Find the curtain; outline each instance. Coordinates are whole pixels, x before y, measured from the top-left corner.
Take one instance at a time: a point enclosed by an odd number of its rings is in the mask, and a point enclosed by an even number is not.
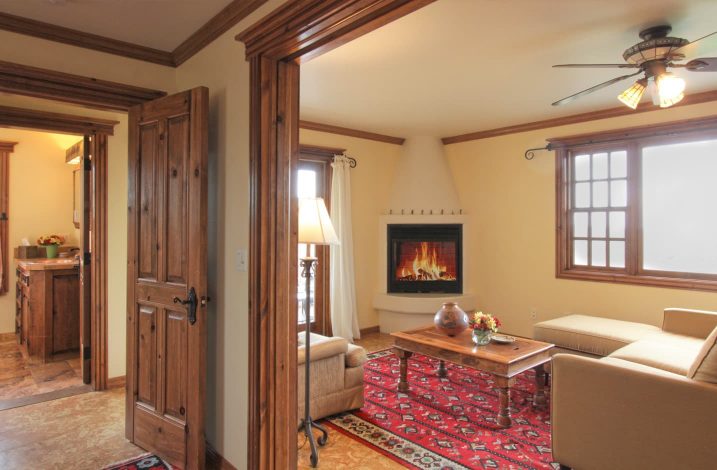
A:
[[[332,177],[330,207],[331,219],[341,244],[330,246],[330,307],[333,336],[339,336],[351,341],[355,338],[360,338],[357,314],[352,231],[350,168],[348,159],[343,156],[335,156],[332,165]]]

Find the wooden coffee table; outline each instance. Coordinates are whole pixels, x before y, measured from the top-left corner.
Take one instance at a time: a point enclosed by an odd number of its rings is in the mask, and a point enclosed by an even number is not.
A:
[[[439,377],[446,377],[445,361],[490,373],[494,376],[500,399],[500,409],[497,416],[497,423],[503,427],[511,427],[510,404],[510,389],[514,384],[517,375],[531,368],[536,370],[536,391],[533,404],[543,407],[546,403],[544,388],[547,374],[542,366],[551,359],[550,351],[555,345],[529,339],[516,337],[516,342],[509,344],[499,344],[492,342],[484,346],[477,346],[473,344],[470,330],[466,330],[458,335],[450,337],[438,332],[432,325],[408,331],[392,333],[394,340],[394,351],[400,359],[400,377],[398,389],[401,393],[409,390],[407,379],[408,359],[415,353],[432,357],[440,360],[437,372]]]

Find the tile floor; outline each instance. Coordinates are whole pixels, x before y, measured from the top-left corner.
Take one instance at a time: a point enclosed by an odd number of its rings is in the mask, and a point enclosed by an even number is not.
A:
[[[0,409],[12,408],[15,403],[27,403],[23,399],[71,388],[78,388],[82,386],[80,357],[78,352],[69,353],[61,356],[55,361],[43,364],[37,363],[29,358],[24,348],[17,344],[14,334],[1,334],[0,339]]]

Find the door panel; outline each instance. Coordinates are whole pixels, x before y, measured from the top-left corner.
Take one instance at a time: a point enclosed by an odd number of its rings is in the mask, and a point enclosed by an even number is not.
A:
[[[206,338],[207,158],[207,89],[200,88],[156,100],[134,108],[130,111],[129,247],[128,302],[128,386],[126,435],[134,443],[163,457],[171,463],[186,469],[204,468],[205,450],[204,419]],[[189,321],[190,306],[185,302],[193,288],[200,304],[196,306],[196,322]]]

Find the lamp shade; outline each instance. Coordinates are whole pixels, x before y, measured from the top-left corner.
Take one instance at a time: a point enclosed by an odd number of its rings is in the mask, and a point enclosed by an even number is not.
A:
[[[299,216],[298,220],[299,226],[298,239],[299,243],[313,244],[318,245],[338,245],[339,241],[332,224],[324,202],[322,198],[299,198]]]

